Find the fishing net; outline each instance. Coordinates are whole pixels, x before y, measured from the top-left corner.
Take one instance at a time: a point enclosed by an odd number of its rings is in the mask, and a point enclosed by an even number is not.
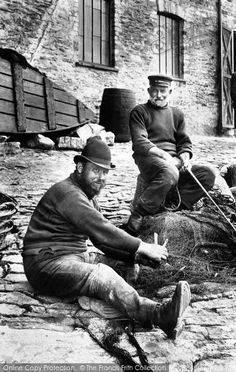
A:
[[[12,197],[3,193],[0,193],[0,249],[2,248],[6,235],[11,231],[13,227],[13,223],[11,219],[13,215],[17,212],[17,204],[16,200]]]
[[[176,212],[165,212],[152,217],[146,217],[139,236],[144,241],[153,243],[154,232],[158,233],[158,243],[162,245],[167,238],[168,240],[167,246],[169,254],[168,264],[160,264],[153,274],[153,270],[143,266],[137,288],[144,290],[143,294],[153,297],[158,289],[164,285],[174,284],[179,280],[187,280],[191,283],[200,283],[204,281],[236,282],[236,236],[234,230],[210,200],[206,197],[201,199],[194,207],[193,211],[183,210]],[[236,207],[235,200],[231,197],[227,195],[223,195],[219,190],[215,189],[210,191],[210,195],[220,208],[228,220],[232,223],[233,227],[236,226]]]

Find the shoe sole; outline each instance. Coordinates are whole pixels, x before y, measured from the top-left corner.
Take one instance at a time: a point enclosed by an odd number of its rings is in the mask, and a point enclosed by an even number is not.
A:
[[[180,298],[179,307],[177,311],[178,315],[177,318],[177,322],[175,328],[170,332],[168,336],[172,339],[176,339],[182,332],[184,327],[183,316],[184,313],[186,309],[189,305],[191,300],[191,294],[189,284],[185,281],[179,281],[176,287],[176,292],[178,297]]]

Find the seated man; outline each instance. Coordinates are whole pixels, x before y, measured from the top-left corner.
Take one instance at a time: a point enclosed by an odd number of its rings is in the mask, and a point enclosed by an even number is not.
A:
[[[137,105],[132,111],[130,115],[130,128],[133,147],[133,157],[140,171],[141,176],[145,183],[145,189],[141,194],[136,202],[125,230],[135,236],[141,226],[144,215],[153,215],[159,212],[165,201],[168,192],[172,190],[178,185],[182,206],[187,209],[191,209],[192,205],[204,195],[203,191],[193,179],[187,170],[191,168],[190,164],[190,160],[192,156],[192,146],[191,141],[186,132],[183,113],[175,107],[168,106],[168,99],[171,93],[171,86],[172,78],[164,75],[153,75],[148,77],[150,84],[148,90],[150,98],[147,103]],[[192,171],[207,191],[214,185],[215,173],[209,166],[204,165],[192,165]]]
[[[157,244],[148,244],[116,227],[103,217],[94,198],[105,185],[108,172],[111,167],[111,156],[109,147],[99,139],[91,138],[80,155],[75,156],[76,169],[68,178],[52,186],[41,199],[33,214],[24,239],[23,257],[25,273],[30,283],[35,290],[43,294],[66,297],[86,296],[104,300],[108,304],[129,318],[135,319],[145,326],[158,326],[170,337],[175,338],[181,329],[180,325],[183,313],[190,302],[190,291],[188,283],[184,281],[178,282],[173,298],[168,303],[158,307],[156,302],[144,297],[140,297],[136,290],[129,284],[113,269],[118,267],[117,263],[123,261],[123,266],[129,270],[139,259],[142,255],[148,259],[157,262],[167,258],[168,254],[165,247]],[[102,252],[98,253],[88,253],[86,241],[88,239]]]

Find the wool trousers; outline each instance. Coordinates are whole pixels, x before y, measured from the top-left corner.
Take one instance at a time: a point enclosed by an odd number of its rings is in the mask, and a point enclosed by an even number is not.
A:
[[[141,215],[153,215],[159,212],[161,208],[164,204],[168,194],[176,187],[178,187],[181,199],[182,207],[188,209],[190,209],[201,197],[205,196],[204,192],[189,173],[187,170],[181,170],[179,171],[177,167],[164,160],[157,157],[149,156],[139,160],[137,164],[139,168],[142,177],[145,182],[145,185],[135,204],[135,208]],[[213,187],[215,179],[216,173],[213,167],[203,164],[194,164],[192,167],[192,172],[208,192]]]
[[[71,297],[84,296],[96,298],[102,300],[120,312],[126,317],[133,319],[148,327],[152,327],[153,318],[157,303],[147,298],[139,296],[138,292],[125,279],[132,283],[134,279],[137,265],[130,266],[123,262],[115,260],[101,253],[95,252],[86,252],[78,254],[62,254],[54,252],[49,248],[43,250],[36,256],[25,256],[23,261],[24,265],[25,273],[29,282],[36,291],[42,294],[63,297]]]

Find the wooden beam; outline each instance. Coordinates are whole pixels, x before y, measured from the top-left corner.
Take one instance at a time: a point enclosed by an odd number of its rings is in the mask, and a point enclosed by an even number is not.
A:
[[[54,99],[53,84],[45,75],[44,80],[45,93],[46,105],[47,114],[48,124],[48,129],[51,130],[55,130],[56,128],[56,119],[55,104]]]
[[[13,85],[16,114],[16,121],[17,131],[20,132],[25,132],[26,130],[26,122],[25,103],[23,85],[23,76],[22,67],[19,63],[15,63],[11,65],[13,66],[12,67]]]
[[[85,121],[86,119],[86,108],[84,104],[79,100],[76,100],[77,104],[78,116],[78,121],[81,122]]]

